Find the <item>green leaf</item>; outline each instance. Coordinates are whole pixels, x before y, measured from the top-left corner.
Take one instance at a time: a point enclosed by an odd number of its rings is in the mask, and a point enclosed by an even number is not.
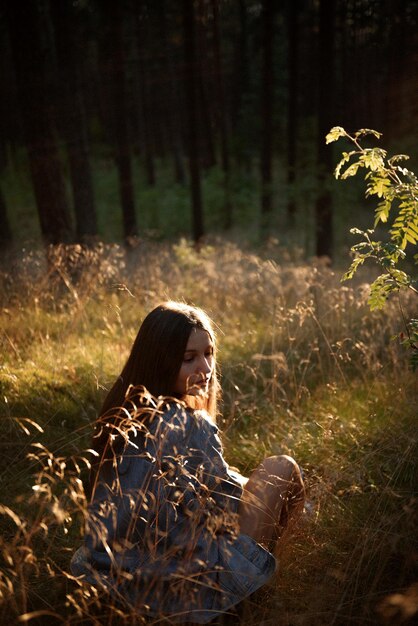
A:
[[[375,310],[380,309],[384,307],[389,296],[391,292],[399,289],[391,278],[389,274],[382,274],[371,284],[370,289],[370,294],[368,299],[368,303],[371,310]]]
[[[387,222],[387,221],[391,207],[391,202],[386,200],[380,203],[379,203],[375,211],[375,216],[374,227],[376,227],[379,222],[379,221],[383,223]]]
[[[383,134],[379,132],[372,129],[364,128],[363,129],[359,129],[353,136],[357,139],[364,136],[368,135],[372,135],[376,137],[378,140],[382,135]]]
[[[376,195],[381,198],[385,196],[388,190],[392,185],[390,179],[384,176],[373,176],[370,183],[368,184],[366,193],[366,197],[372,195]]]
[[[359,242],[359,243],[352,246],[351,250],[355,252],[361,251],[365,249],[373,249],[370,244],[369,242]]]
[[[341,179],[345,180],[349,177],[355,176],[357,172],[359,167],[364,167],[364,164],[360,162],[356,162],[352,164],[341,174]]]
[[[372,171],[377,171],[385,170],[385,166],[384,159],[386,155],[386,151],[379,148],[372,148],[370,149],[365,149],[359,158],[362,163],[368,168]]]
[[[406,254],[399,246],[392,242],[387,242],[381,246],[381,251],[387,258],[392,260],[396,262],[401,258],[401,259],[405,258]]]
[[[407,241],[413,245],[415,245],[417,242],[417,237],[413,235],[411,235],[411,231],[408,229],[406,232],[405,236]]]
[[[347,134],[343,127],[337,126],[335,128],[334,126],[326,136],[326,144],[328,144],[337,141],[339,138],[347,136]]]
[[[404,154],[398,154],[393,156],[387,160],[390,165],[392,165],[402,160],[408,160],[410,157],[408,155]]]
[[[410,279],[408,275],[403,271],[397,269],[393,269],[390,273],[390,276],[391,280],[395,282],[397,286],[407,287],[410,283]]]
[[[418,224],[417,224],[414,222],[410,222],[409,227],[409,228],[414,234],[418,235]]]
[[[366,258],[365,256],[360,256],[356,258],[355,258],[350,266],[350,267],[346,273],[345,273],[341,279],[341,282],[348,281],[346,280],[351,280],[359,267],[363,264]]]
[[[343,152],[343,157],[337,165],[335,169],[334,174],[334,175],[337,180],[340,176],[342,166],[347,162],[348,162],[352,155],[356,154],[355,150],[348,153],[347,152]]]

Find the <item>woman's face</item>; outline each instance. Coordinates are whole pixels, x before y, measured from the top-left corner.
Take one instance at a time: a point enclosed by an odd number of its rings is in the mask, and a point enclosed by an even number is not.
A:
[[[182,363],[176,382],[174,391],[181,395],[206,396],[209,391],[209,384],[215,364],[213,353],[213,344],[209,335],[205,330],[198,328],[193,328],[187,343]]]

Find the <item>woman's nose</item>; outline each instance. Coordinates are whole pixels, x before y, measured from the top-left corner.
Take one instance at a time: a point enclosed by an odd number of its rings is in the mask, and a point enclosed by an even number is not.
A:
[[[198,372],[203,374],[206,375],[211,373],[212,369],[212,359],[204,356],[199,360],[198,368]]]

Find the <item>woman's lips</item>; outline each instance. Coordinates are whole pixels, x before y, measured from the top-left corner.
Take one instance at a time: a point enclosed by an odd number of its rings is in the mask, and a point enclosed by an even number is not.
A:
[[[206,389],[208,385],[209,381],[210,380],[198,380],[200,381],[193,382],[189,387],[189,389],[197,388],[202,389]]]

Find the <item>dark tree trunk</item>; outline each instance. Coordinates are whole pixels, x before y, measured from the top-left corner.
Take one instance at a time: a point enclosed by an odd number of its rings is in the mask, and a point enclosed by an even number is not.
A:
[[[192,213],[192,230],[193,238],[196,244],[200,241],[204,234],[203,215],[201,192],[200,169],[198,155],[197,118],[196,79],[196,69],[197,61],[196,57],[194,0],[183,0],[184,51],[185,73],[186,104],[188,127],[188,152],[191,187]]]
[[[251,86],[250,43],[251,33],[245,0],[238,0],[238,30],[234,44],[233,73],[232,79],[231,110],[230,116],[231,120],[231,128],[233,135],[232,150],[234,158],[240,169],[244,170],[247,174],[251,173],[253,154],[252,146],[254,145],[250,120],[256,116],[250,112],[254,96]]]
[[[0,244],[3,248],[9,245],[12,241],[12,234],[7,212],[7,208],[5,199],[1,187],[0,189]]]
[[[248,25],[245,2],[244,0],[238,0],[239,10],[239,31],[235,42],[234,61],[233,91],[232,96],[232,108],[233,114],[231,122],[233,128],[235,129],[240,116],[243,95],[249,91],[249,76],[250,78],[248,43],[249,38]]]
[[[41,38],[39,8],[38,3],[33,1],[28,3],[14,2],[7,3],[7,12],[18,87],[18,92],[23,128],[29,159],[30,169],[42,234],[46,243],[69,242],[72,238],[72,229],[63,173],[54,130],[50,103],[51,95],[47,89],[45,56]]]
[[[287,206],[288,217],[290,225],[293,226],[295,221],[296,206],[294,197],[296,170],[297,123],[298,121],[298,79],[299,69],[298,46],[298,5],[292,0],[288,0],[287,8],[288,12],[288,108],[287,117],[287,177],[289,196]]]
[[[219,0],[212,0],[213,18],[213,38],[215,69],[215,74],[217,90],[218,110],[218,124],[220,133],[221,147],[221,163],[223,172],[224,204],[223,212],[224,216],[223,223],[225,229],[230,229],[232,226],[232,207],[230,195],[230,185],[229,180],[230,168],[229,159],[228,136],[226,118],[226,114],[224,85],[222,69],[221,50],[219,19]]]
[[[15,72],[11,55],[10,45],[8,39],[3,31],[4,26],[2,26],[0,41],[0,135],[1,139],[0,144],[0,173],[6,167],[9,159],[9,147],[14,149],[17,145],[21,143],[21,129],[16,111],[18,103]],[[4,20],[4,11],[2,16]]]
[[[156,182],[153,134],[153,113],[149,89],[149,73],[147,69],[147,44],[149,40],[148,32],[149,24],[149,18],[143,16],[137,15],[135,24],[136,28],[136,42],[138,54],[138,76],[139,96],[141,101],[139,111],[141,118],[141,125],[142,133],[146,176],[148,185],[154,186]]]
[[[262,14],[263,52],[261,109],[262,121],[261,173],[261,234],[263,238],[267,235],[273,203],[272,184],[272,164],[273,132],[273,101],[274,85],[273,62],[273,34],[274,0],[264,0]]]
[[[76,233],[79,240],[85,241],[97,235],[97,221],[90,161],[87,126],[79,68],[80,64],[79,39],[80,35],[72,0],[51,0],[50,5],[55,31],[55,43],[57,55],[58,75],[58,118],[60,122],[60,130],[65,142],[67,149],[73,194],[74,209],[76,222]]]
[[[328,186],[333,168],[332,152],[325,142],[325,137],[330,128],[336,123],[333,116],[334,106],[334,54],[335,0],[321,0],[319,8],[319,78],[318,111],[317,157],[318,179],[318,192],[315,209],[316,223],[316,256],[327,256],[332,259],[333,243],[333,214],[332,197]]]
[[[407,59],[406,46],[408,39],[406,35],[406,3],[399,0],[388,0],[386,4],[386,10],[388,15],[392,21],[392,26],[390,36],[391,38],[390,43],[387,47],[387,66],[386,91],[384,100],[385,104],[384,119],[384,124],[385,140],[390,142],[398,134],[404,130],[398,127],[402,125],[399,113],[402,109],[404,92],[404,70],[405,60]]]
[[[122,5],[112,0],[103,0],[101,4],[103,23],[100,48],[103,80],[102,85],[102,98],[104,102],[104,115],[109,128],[109,134],[112,144],[118,173],[119,191],[121,201],[124,239],[129,243],[130,239],[138,234],[135,206],[131,156],[131,148],[129,138],[127,106],[127,93],[125,74],[125,59],[123,33],[123,18]]]
[[[165,119],[170,147],[174,162],[174,170],[176,182],[183,185],[186,178],[183,160],[183,153],[180,128],[181,128],[179,116],[180,103],[177,93],[174,75],[174,70],[169,43],[167,30],[167,12],[165,0],[159,0],[160,17],[159,22],[161,33],[161,38],[164,56],[164,70],[167,76],[167,86],[166,90],[167,96],[167,100],[165,104]]]
[[[352,34],[350,30],[350,15],[351,11],[350,2],[340,4],[338,12],[338,19],[341,26],[340,30],[339,51],[339,72],[338,81],[335,86],[335,101],[338,102],[339,118],[339,124],[343,127],[349,129],[354,128],[350,115],[350,98],[349,94],[353,88],[350,80],[348,80],[350,73],[352,58],[352,52],[350,48],[350,44],[352,40]]]
[[[7,156],[8,138],[7,127],[10,120],[9,115],[10,111],[10,107],[12,100],[6,101],[8,96],[7,91],[8,83],[3,81],[5,72],[3,72],[0,96],[0,135],[3,139],[0,143],[0,174],[2,173],[7,164]],[[0,244],[4,247],[9,245],[12,241],[12,233],[7,210],[6,199],[0,186]],[[0,62],[3,61],[6,52],[4,44],[0,47],[3,54]],[[2,69],[5,69],[5,64],[2,63]]]
[[[197,116],[199,128],[199,135],[201,142],[200,159],[202,167],[207,170],[216,165],[215,144],[213,133],[213,128],[211,112],[209,104],[210,97],[208,95],[204,77],[206,73],[202,67],[196,74],[196,79],[198,95],[197,104]]]
[[[213,88],[211,81],[212,70],[208,56],[207,41],[205,10],[206,8],[203,0],[198,0],[197,5],[197,13],[195,21],[195,41],[197,45],[195,56],[196,60],[196,76],[197,92],[198,96],[197,101],[197,117],[199,128],[200,148],[199,153],[201,166],[205,169],[209,169],[216,165],[216,160],[213,118],[211,106],[212,102],[211,92]]]

